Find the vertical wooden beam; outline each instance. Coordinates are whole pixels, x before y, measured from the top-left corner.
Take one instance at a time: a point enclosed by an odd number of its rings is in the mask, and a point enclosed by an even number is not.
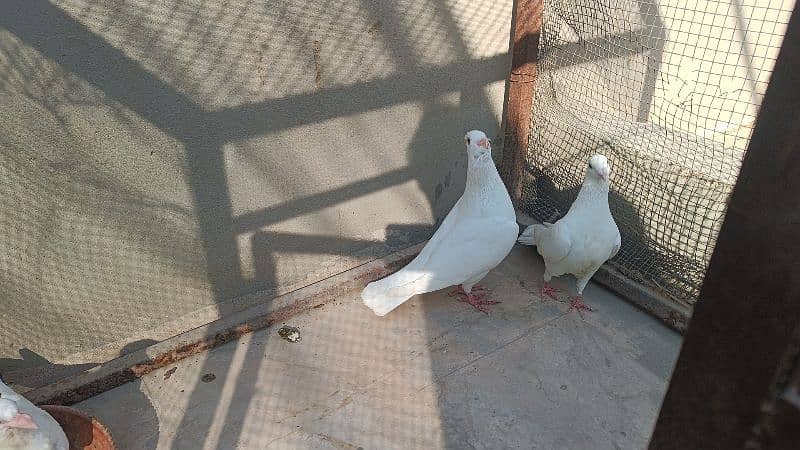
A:
[[[694,449],[788,448],[779,443],[786,435],[765,445],[764,421],[781,410],[779,395],[787,367],[797,360],[797,328],[800,323],[800,87],[800,9],[796,9],[791,16],[787,31],[728,210],[681,352],[650,443],[650,450]],[[788,416],[772,417],[777,424]],[[800,448],[796,441],[791,448]]]
[[[537,75],[538,50],[542,21],[543,0],[514,0],[512,64],[508,82],[508,95],[506,107],[506,126],[504,132],[504,142],[501,166],[501,174],[512,199],[516,205],[521,198],[525,159],[530,131],[531,110],[535,83]]]

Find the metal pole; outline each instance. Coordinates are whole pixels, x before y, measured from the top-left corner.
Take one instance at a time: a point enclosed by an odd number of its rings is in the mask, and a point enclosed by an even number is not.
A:
[[[530,131],[531,110],[533,99],[534,87],[537,74],[538,50],[542,21],[543,0],[515,0],[512,22],[513,32],[512,65],[508,82],[508,95],[506,107],[506,122],[501,170],[502,176],[511,197],[516,205],[521,199],[525,159]]]

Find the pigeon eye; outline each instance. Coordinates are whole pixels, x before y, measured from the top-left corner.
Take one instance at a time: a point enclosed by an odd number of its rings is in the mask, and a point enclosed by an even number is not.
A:
[[[470,138],[468,136],[466,139],[466,142],[469,146],[470,142]]]
[[[589,164],[588,163],[590,169],[593,169],[592,163],[590,161]]]

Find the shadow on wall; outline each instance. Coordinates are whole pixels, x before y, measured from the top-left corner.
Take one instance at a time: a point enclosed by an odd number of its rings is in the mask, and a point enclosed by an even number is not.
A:
[[[276,222],[275,211],[280,211],[287,215],[297,215],[311,205],[319,209],[413,180],[425,195],[427,206],[433,213],[437,225],[447,214],[460,193],[456,186],[464,186],[466,159],[460,133],[456,136],[442,136],[442,130],[447,130],[451,122],[462,123],[467,127],[480,126],[490,130],[498,130],[498,124],[488,117],[491,105],[483,90],[486,81],[474,76],[483,71],[478,61],[453,69],[464,72],[457,75],[448,68],[444,69],[454,77],[444,82],[448,90],[456,90],[460,96],[459,107],[449,105],[436,98],[418,98],[422,103],[422,113],[406,151],[407,166],[399,172],[365,182],[355,182],[352,187],[328,192],[309,199],[302,198],[248,215],[247,221],[250,228]],[[274,277],[274,264],[268,264],[266,255],[277,250],[322,253],[344,253],[348,247],[364,248],[376,245],[385,253],[416,243],[430,236],[435,227],[428,225],[406,225],[397,224],[386,227],[386,244],[377,242],[350,242],[340,239],[310,240],[306,237],[289,236],[277,241],[274,234],[259,232],[252,238],[261,266],[258,270],[260,278]],[[194,422],[191,417],[184,416],[177,431],[203,437],[205,442],[218,442],[223,435],[226,442],[242,442],[243,421],[234,419],[243,406],[246,412],[259,380],[238,378],[240,373],[252,373],[259,359],[245,359],[238,364],[234,359],[238,352],[230,355],[231,360],[223,361],[223,365],[237,368],[216,376],[222,384],[236,379],[234,393],[219,392],[209,393],[196,386],[196,393],[217,406],[236,401],[237,407],[224,409],[222,423],[235,424],[217,432]],[[401,18],[405,14],[390,3],[386,3],[380,16],[374,15],[369,19],[381,24],[381,32],[394,38],[388,51],[398,66],[411,68],[410,73],[421,73],[423,78],[430,76],[435,81],[440,75],[419,70],[423,57],[410,41],[396,38],[412,34]],[[445,23],[446,35],[453,37],[460,58],[469,58],[464,44],[458,42],[459,31],[448,18],[449,12],[444,2],[432,2],[431,8],[420,12],[440,19]],[[278,390],[281,386],[271,386],[277,398],[288,402],[293,389]],[[341,108],[340,98],[320,98],[323,109],[331,107]],[[394,90],[404,83],[397,79],[379,88],[379,92]],[[506,56],[495,70],[498,80],[504,77]],[[370,11],[377,5],[364,1],[361,8]],[[203,364],[202,373],[220,364]],[[357,93],[361,95],[373,86],[363,86]],[[359,339],[358,326],[352,323],[354,335]],[[247,352],[252,344],[248,339],[242,352]],[[348,108],[349,102],[344,102],[344,110]],[[324,356],[336,358],[335,353]],[[179,434],[175,441],[180,442]]]
[[[97,366],[99,364],[94,363],[80,364],[56,364],[33,351],[27,348],[21,348],[19,351],[19,358],[0,358],[0,376],[5,382],[9,383],[14,382],[17,386],[28,387],[38,386],[47,382],[47,380],[55,376],[61,378],[70,376],[79,373]],[[30,372],[29,378],[22,380],[16,379],[14,373],[28,369]]]
[[[455,21],[450,6],[441,0],[417,0],[404,4],[363,2],[327,2],[308,11],[289,2],[269,6],[224,4],[203,11],[193,4],[178,2],[167,15],[156,6],[119,4],[106,11],[102,2],[57,6],[45,0],[5,1],[0,18],[0,48],[5,58],[0,89],[26,98],[20,105],[0,104],[4,110],[21,109],[10,130],[35,130],[34,137],[0,132],[0,169],[14,177],[15,196],[2,198],[4,221],[13,224],[0,261],[13,269],[0,276],[0,283],[18,307],[7,308],[3,320],[16,325],[0,332],[1,347],[39,346],[60,357],[146,333],[154,326],[210,306],[223,316],[247,306],[230,300],[255,291],[280,292],[286,254],[342,256],[350,261],[331,265],[338,271],[428,238],[461,193],[466,168],[462,137],[469,128],[480,128],[500,137],[486,85],[505,79],[508,54],[473,58],[461,29],[507,30],[510,2],[499,13],[495,2],[485,2],[486,18],[468,14]],[[382,66],[398,68],[389,75],[359,73],[372,62],[356,58],[351,73],[337,74],[337,67],[323,67],[340,52],[351,56],[365,49],[342,42],[314,44],[314,90],[301,87],[302,72],[290,64],[260,78],[271,85],[252,92],[249,79],[237,79],[235,64],[250,64],[243,72],[261,71],[253,58],[293,49],[279,44],[286,35],[265,35],[242,15],[259,8],[295,40],[311,39],[303,21],[316,21],[336,38],[351,9],[363,15],[365,33],[380,36]],[[326,147],[321,155],[328,163],[347,167],[366,162],[380,168],[401,166],[354,182],[348,172],[334,179],[335,189],[306,193],[305,184],[313,184],[318,166],[310,155],[279,160],[288,131],[314,125],[324,128],[362,113],[381,123],[361,132],[386,140],[386,149],[358,156]],[[407,209],[431,211],[435,223],[387,224],[386,220],[370,218],[386,230],[387,239],[346,236],[323,216],[324,234],[275,231],[274,225],[298,220],[408,182],[421,192],[423,203],[404,198]],[[265,136],[276,170],[245,164],[253,173],[242,180],[258,203],[260,190],[289,191],[282,200],[239,208],[231,185],[244,171],[231,172],[236,147]],[[0,362],[0,368],[13,367],[18,383],[56,358],[38,358],[21,365],[13,358]],[[411,123],[384,123],[377,111],[410,109]],[[237,380],[232,396],[246,403],[256,387],[256,380]],[[232,38],[213,48],[225,24],[254,47],[243,48]],[[298,285],[313,281],[315,266],[299,265],[291,269]],[[208,78],[233,87],[231,92],[212,92],[202,82]],[[198,73],[193,61],[201,59],[222,70]],[[202,400],[223,408],[223,392],[211,392]],[[269,92],[296,83],[298,88],[276,99]],[[356,78],[356,83],[326,82],[325,75]],[[426,32],[443,38],[442,49],[426,41]],[[220,382],[238,377],[238,370],[215,374]],[[251,259],[254,276],[246,276],[241,261]],[[99,115],[73,116],[82,108],[100,111]],[[38,385],[72,374],[64,369]],[[51,153],[33,154],[29,148],[42,146]],[[237,435],[237,424],[230,424],[225,433]],[[504,31],[497,42],[504,48],[508,38]],[[125,346],[119,354],[136,350],[135,346]],[[103,115],[113,117],[116,124],[105,123]],[[404,158],[390,153],[405,148]],[[191,429],[194,425],[183,422],[178,429]],[[40,75],[31,84],[25,75]],[[134,17],[140,7],[145,17]]]
[[[104,5],[90,2],[70,13],[46,0],[28,2],[5,2],[11,13],[0,16],[3,52],[8,59],[0,89],[21,94],[30,102],[20,105],[3,104],[4,109],[22,108],[18,127],[3,135],[3,166],[15,175],[20,196],[3,199],[8,220],[18,225],[3,244],[4,262],[12,266],[0,281],[26,310],[12,319],[23,329],[38,330],[55,325],[36,337],[6,330],[3,346],[24,347],[32,340],[52,359],[134,336],[156,325],[213,304],[222,316],[248,306],[229,302],[244,293],[282,290],[275,254],[347,256],[356,264],[425,239],[433,229],[432,224],[390,226],[388,243],[382,239],[274,232],[273,224],[291,221],[391,187],[413,181],[424,194],[429,209],[439,221],[452,205],[464,180],[462,160],[461,134],[473,125],[496,130],[484,85],[503,79],[507,55],[473,59],[459,43],[458,59],[448,56],[446,65],[433,67],[421,62],[430,56],[414,42],[397,39],[419,25],[405,23],[391,5],[357,4],[353,8],[366,11],[371,34],[388,40],[384,57],[399,69],[391,76],[374,77],[352,85],[317,86],[316,90],[232,106],[220,103],[214,110],[198,104],[199,94],[181,84],[179,89],[155,75],[145,64],[121,51],[113,33],[103,37],[96,29]],[[412,137],[403,137],[410,147],[405,167],[321,193],[298,195],[264,208],[235,212],[229,180],[233,178],[224,148],[232,143],[405,103],[420,103],[422,112]],[[185,54],[170,55],[159,43],[181,46],[170,34],[140,43],[155,53],[162,72],[176,77]],[[121,128],[100,121],[87,126],[98,142],[86,141],[85,124],[75,124],[75,108],[97,109],[125,125]],[[257,189],[301,183],[302,177],[274,171],[249,178]],[[130,11],[120,4],[111,10],[105,26],[124,35],[133,34]],[[211,59],[221,61],[238,51],[247,64],[253,50],[221,48]],[[445,4],[434,2],[414,13],[420,15],[450,14]],[[303,266],[297,268],[296,286],[313,281],[314,272]],[[461,33],[452,21],[440,20],[449,37]],[[252,260],[255,276],[243,277],[242,259]],[[183,11],[194,7],[180,3],[175,9],[175,23],[181,23]],[[41,138],[18,135],[27,128],[43,132]],[[465,124],[454,137],[441,131],[453,128],[452,123]],[[45,129],[35,123],[46,117],[57,126]],[[152,130],[153,126],[173,143],[165,145]],[[49,151],[32,156],[28,148],[41,146]],[[274,74],[276,84],[290,82],[279,71]],[[243,254],[241,241],[250,233],[250,243]],[[168,17],[158,26],[165,32],[172,18]],[[175,180],[178,171],[185,173],[185,183]],[[458,106],[442,98],[457,95]],[[287,2],[280,16],[294,11]],[[20,256],[33,249],[35,259]],[[303,172],[302,162],[295,161],[298,174]],[[347,269],[345,262],[329,270]],[[279,176],[264,185],[264,177]],[[145,13],[159,13],[155,5]],[[88,324],[87,317],[103,318]],[[27,240],[27,250],[17,244]]]

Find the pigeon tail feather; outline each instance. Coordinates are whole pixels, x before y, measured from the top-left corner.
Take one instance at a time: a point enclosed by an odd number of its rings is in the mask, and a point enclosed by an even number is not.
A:
[[[426,292],[428,277],[424,274],[417,274],[414,276],[413,272],[402,270],[383,279],[368,284],[361,294],[363,303],[373,311],[377,316],[384,316],[415,295]]]

